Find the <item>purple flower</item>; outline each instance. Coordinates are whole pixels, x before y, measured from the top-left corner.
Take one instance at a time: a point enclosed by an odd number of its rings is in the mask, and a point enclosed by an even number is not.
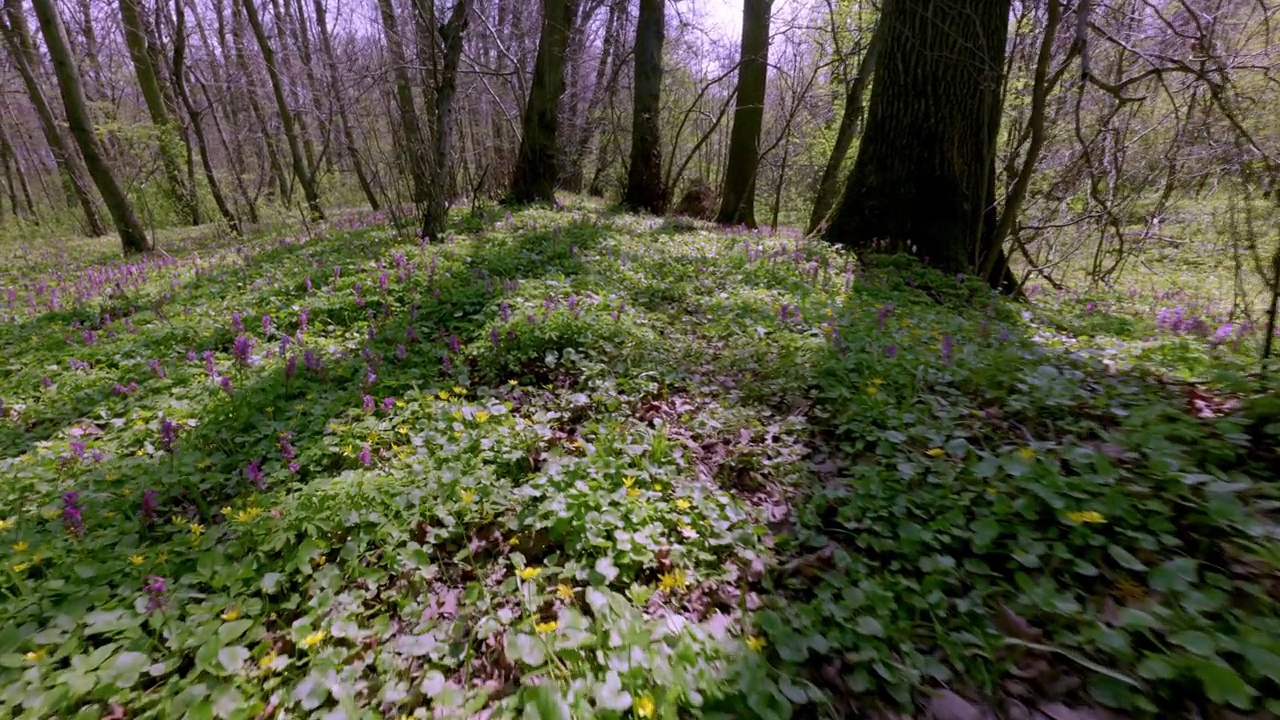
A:
[[[238,335],[233,342],[232,351],[233,357],[238,365],[242,367],[249,367],[252,363],[252,352],[256,343],[254,339],[244,335]]]
[[[291,443],[292,433],[287,431],[278,435],[278,446],[282,458],[286,460],[293,460],[296,456],[296,449]]]
[[[140,510],[140,514],[144,521],[149,522],[155,519],[158,513],[159,505],[157,494],[154,490],[148,489],[144,491]]]
[[[511,315],[511,311],[509,303],[505,300],[500,303],[499,310],[499,315],[502,321],[505,322],[509,320]]]
[[[309,323],[309,316],[310,308],[306,307],[300,311],[298,321],[298,327],[299,331],[306,331]]]
[[[285,375],[286,381],[291,381],[296,376],[297,370],[297,355],[290,355],[287,359],[285,365]]]
[[[368,444],[364,444],[358,456],[359,461],[362,466],[368,467],[372,463],[371,449]]]
[[[388,396],[383,399],[382,404],[382,409],[386,412],[391,412],[393,409],[396,401],[394,396]]]
[[[242,317],[239,312],[233,312],[231,316],[231,325],[234,332],[240,333],[244,331],[244,327]]]
[[[376,382],[378,378],[372,367],[367,367],[363,382],[363,387],[366,389],[371,388]]]
[[[300,468],[300,463],[295,461],[288,463],[288,469],[291,474],[295,475],[299,472]]]
[[[491,328],[489,335],[490,341],[494,348],[499,347],[500,343],[500,335],[498,330],[496,326]]]
[[[233,393],[232,380],[227,376],[222,376],[218,378],[218,383],[220,387],[226,394],[230,395]]]
[[[215,353],[211,350],[205,350],[202,355],[204,363],[204,368],[207,376],[211,378],[216,378],[217,375],[215,363]]]
[[[395,349],[394,354],[397,360],[404,360],[407,356],[407,348],[402,344],[398,344]]]
[[[304,281],[305,288],[308,293],[312,292],[313,288],[312,280],[308,274]]]
[[[272,320],[269,314],[264,314],[261,319],[262,330],[264,334],[269,334],[271,330],[272,326]]]
[[[194,349],[189,349],[186,354],[186,359],[188,363],[193,363],[197,361],[197,354]]]
[[[264,473],[261,467],[261,459],[255,459],[248,464],[244,471],[245,478],[260,490],[265,489]]]
[[[369,394],[365,394],[362,399],[362,405],[363,411],[367,414],[374,412],[375,405],[373,397]]]
[[[898,353],[898,349],[896,344],[891,343],[886,345],[884,349],[884,354],[886,358],[892,359],[896,357]]]
[[[155,377],[163,379],[167,376],[160,360],[156,359],[152,359],[148,361],[149,368]]]
[[[879,329],[884,329],[888,317],[894,310],[894,305],[892,303],[884,305],[876,311],[877,321]]]
[[[338,281],[341,275],[342,267],[340,266],[334,266],[333,271],[333,278],[334,282]]]
[[[388,274],[384,272],[379,275],[378,280],[379,289],[384,292],[388,289],[388,284],[389,278]]]
[[[111,394],[119,396],[126,396],[131,394],[138,389],[136,382],[131,382],[127,385],[117,383],[112,387]]]
[[[43,387],[48,388],[52,386],[53,382],[51,378],[47,376],[44,376],[41,381]]]
[[[948,334],[944,334],[942,337],[940,346],[943,363],[951,364],[954,346],[954,340],[952,336]]]
[[[95,333],[91,330],[85,330],[82,335],[83,344],[87,346],[91,346],[95,344],[97,337]]]
[[[452,353],[456,353],[460,351],[460,342],[459,338],[455,335],[451,334],[447,340],[447,344],[449,349]]]
[[[318,374],[321,372],[323,365],[322,361],[316,353],[311,349],[307,349],[304,353],[304,365],[308,371],[314,374]]]
[[[161,443],[166,452],[171,452],[177,435],[177,425],[171,420],[166,418],[161,421],[159,430]]]
[[[86,443],[79,441],[70,441],[69,446],[78,459],[84,459],[86,448]]]
[[[167,584],[165,578],[155,575],[147,577],[147,581],[142,590],[149,595],[148,599],[147,612],[152,613],[163,608],[166,602],[165,596],[167,589]]]
[[[70,491],[63,494],[63,502],[64,506],[62,518],[66,529],[73,534],[78,536],[82,534],[83,528],[82,508],[78,505],[79,495],[77,491]]]

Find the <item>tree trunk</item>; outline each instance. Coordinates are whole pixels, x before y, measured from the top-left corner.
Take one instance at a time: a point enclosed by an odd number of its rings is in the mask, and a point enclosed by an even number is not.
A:
[[[87,234],[94,237],[106,234],[107,230],[92,196],[91,182],[77,154],[69,147],[35,73],[39,61],[21,8],[16,1],[6,2],[7,23],[0,21],[0,31],[4,34],[11,58],[21,77],[39,121],[41,130],[55,162],[72,194],[82,209]]]
[[[232,52],[242,78],[243,90],[249,110],[257,125],[267,158],[270,176],[279,195],[286,203],[291,202],[291,186],[264,111],[258,100],[255,90],[257,79],[249,64],[245,48],[243,12],[237,12],[238,5],[232,2]],[[268,197],[273,193],[268,186]]]
[[[202,169],[216,206],[221,216],[235,234],[242,234],[239,220],[226,201],[212,163],[200,113],[194,104],[187,89],[185,77],[186,37],[186,25],[185,0],[176,0],[175,5],[176,16],[175,25],[172,81],[175,93],[185,109],[191,125],[191,132],[198,147]],[[122,0],[123,3],[131,0]]]
[[[875,67],[882,43],[883,33],[878,26],[873,32],[854,78],[849,86],[835,142],[821,179],[810,217],[807,233],[812,235],[825,223],[838,196],[840,173],[863,115],[865,91]]]
[[[436,85],[435,110],[433,121],[433,153],[430,166],[432,173],[428,198],[424,211],[421,231],[422,237],[435,240],[442,236],[447,224],[448,200],[447,194],[452,184],[450,164],[453,103],[456,95],[458,69],[463,49],[462,40],[468,24],[471,0],[456,0],[449,19],[440,29],[439,35],[443,46],[443,57]],[[425,13],[424,2],[418,0],[419,11]]]
[[[268,74],[278,111],[289,148],[292,167],[294,175],[302,189],[309,213],[313,219],[319,220],[324,218],[324,214],[312,175],[304,157],[300,139],[294,121],[293,115],[288,105],[278,64],[256,7],[253,0],[241,0],[248,21],[260,48]]]
[[[427,167],[428,163],[426,144],[415,105],[409,77],[407,58],[399,30],[392,0],[378,0],[381,21],[387,45],[388,58],[394,84],[394,94],[407,158],[412,189],[412,202],[420,204],[426,201],[428,193]]]
[[[372,210],[376,212],[380,209],[380,203],[373,185],[365,169],[356,145],[347,108],[340,91],[338,67],[329,32],[326,16],[325,0],[313,0],[313,8],[315,13],[321,52],[324,57],[329,91],[335,104],[343,143],[359,184]]]
[[[142,17],[139,0],[119,0],[119,7],[126,45],[150,118],[157,134],[157,145],[166,181],[167,195],[177,211],[194,226],[201,223],[199,208],[192,188],[188,187],[183,177],[185,171],[184,162],[180,154],[189,148],[179,147],[180,141],[175,124],[171,122],[155,66],[148,48],[152,43]]]
[[[985,220],[994,204],[995,156],[1010,0],[885,0],[880,21],[885,34],[883,51],[875,74],[866,127],[855,164],[825,238],[862,252],[910,253],[945,272],[974,272],[975,251],[985,245],[984,232],[994,232],[994,222]]]
[[[660,215],[667,205],[667,192],[663,185],[661,139],[661,87],[663,68],[662,50],[665,36],[665,0],[641,0],[636,32],[632,141],[627,185],[621,204],[634,209]]]
[[[104,200],[121,238],[123,251],[127,254],[150,251],[152,246],[129,200],[121,188],[101,151],[91,121],[78,70],[66,39],[65,31],[54,0],[33,0],[33,5],[57,79],[68,125],[82,155],[88,171]]]
[[[508,200],[515,203],[554,202],[554,195],[559,173],[558,120],[558,104],[564,90],[565,55],[578,0],[543,0],[544,17],[529,95],[522,123],[522,137]]]
[[[730,135],[728,161],[721,196],[721,205],[715,221],[722,224],[756,227],[754,211],[759,138],[762,130],[768,65],[769,31],[771,0],[745,0],[744,5],[741,59],[733,124]]]

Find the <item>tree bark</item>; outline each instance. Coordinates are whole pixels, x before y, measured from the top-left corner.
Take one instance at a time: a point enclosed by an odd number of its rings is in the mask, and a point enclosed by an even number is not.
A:
[[[515,203],[553,202],[559,171],[558,104],[564,90],[565,55],[578,0],[543,0],[544,16],[531,85],[522,123],[522,136],[508,201]]]
[[[910,253],[945,272],[975,272],[974,253],[988,242],[983,236],[995,231],[993,217],[995,156],[1010,0],[885,0],[880,20],[885,42],[875,76],[865,131],[844,194],[824,237],[861,252]]]
[[[380,209],[380,203],[373,185],[361,159],[355,140],[348,111],[340,91],[338,66],[329,33],[326,15],[325,0],[313,0],[313,8],[315,13],[321,52],[324,57],[329,91],[335,104],[342,138],[348,156],[359,184],[372,210],[376,212]]]
[[[260,48],[268,74],[278,111],[289,148],[293,173],[302,189],[309,213],[313,219],[319,220],[324,218],[324,214],[313,178],[305,159],[293,115],[288,105],[279,68],[274,51],[271,47],[259,14],[253,0],[241,0],[248,21]]]
[[[663,184],[661,138],[661,90],[663,67],[662,53],[665,36],[665,0],[640,0],[639,15],[636,29],[632,139],[627,186],[621,204],[630,208],[655,214],[663,214],[667,203],[667,191]]]
[[[166,181],[166,193],[180,215],[186,218],[191,225],[200,225],[199,203],[195,200],[193,188],[188,187],[183,177],[185,170],[183,159],[178,153],[189,149],[176,147],[180,141],[175,124],[171,122],[158,77],[157,68],[153,62],[148,46],[154,44],[148,37],[148,31],[142,18],[139,0],[119,0],[119,8],[126,45],[149,116],[157,134],[157,145]]]
[[[78,70],[67,42],[65,31],[54,0],[33,0],[34,8],[56,76],[69,128],[81,152],[88,171],[104,200],[119,234],[125,254],[151,251],[152,246],[130,202],[117,181],[99,146],[91,121]]]
[[[715,221],[728,225],[745,225],[755,229],[755,196],[759,138],[762,130],[768,65],[769,31],[771,0],[745,0],[744,4],[740,67],[733,124],[730,135],[728,162],[721,195],[721,205]]]
[[[875,67],[882,43],[883,34],[878,25],[872,34],[855,76],[849,86],[833,149],[824,169],[810,217],[807,233],[812,235],[825,223],[838,196],[840,173],[863,115],[865,91]]]
[[[399,30],[392,0],[377,0],[383,30],[387,45],[388,58],[394,84],[394,93],[405,150],[407,155],[412,191],[412,201],[417,204],[425,203],[429,191],[427,176],[428,155],[425,140],[415,105],[409,77],[407,57]]]
[[[40,124],[41,131],[65,183],[82,209],[87,234],[94,237],[106,234],[107,230],[92,195],[91,182],[76,152],[70,148],[62,132],[35,73],[39,61],[26,22],[26,18],[16,0],[8,0],[5,7],[7,22],[0,21],[0,31],[4,34],[11,58],[21,77]]]
[[[440,27],[439,33],[443,49],[443,56],[436,85],[435,112],[433,119],[433,144],[430,168],[432,174],[427,201],[423,213],[421,236],[430,239],[440,239],[447,224],[448,200],[447,194],[452,184],[450,162],[453,106],[457,89],[457,76],[463,48],[462,44],[463,36],[467,29],[471,0],[457,0],[446,23]],[[425,2],[418,0],[419,11],[425,13]]]

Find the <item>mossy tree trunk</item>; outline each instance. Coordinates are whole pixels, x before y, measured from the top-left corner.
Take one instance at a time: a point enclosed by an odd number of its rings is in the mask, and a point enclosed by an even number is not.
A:
[[[741,57],[733,122],[729,142],[728,159],[721,195],[721,205],[715,221],[722,224],[756,227],[755,204],[756,177],[759,163],[759,140],[763,124],[768,62],[770,16],[772,0],[744,0]]]
[[[508,198],[512,203],[553,202],[559,174],[558,105],[565,88],[564,74],[566,53],[573,19],[576,15],[578,0],[543,0],[543,22],[530,90],[522,121],[522,137]]]
[[[845,191],[824,237],[863,253],[911,253],[930,266],[949,272],[977,272],[986,253],[1000,251],[994,237],[994,174],[1010,0],[885,0],[880,20],[884,43],[874,78],[865,131]]]
[[[663,185],[661,138],[661,91],[663,68],[663,48],[665,36],[665,0],[640,0],[635,49],[635,69],[631,152],[627,184],[622,201],[625,206],[659,215],[666,209],[667,192]]]
[[[98,189],[119,233],[125,255],[150,251],[152,247],[131,203],[118,182],[98,142],[92,123],[79,72],[68,44],[65,31],[55,0],[33,0],[33,5],[55,73],[70,132],[79,148],[88,172]]]

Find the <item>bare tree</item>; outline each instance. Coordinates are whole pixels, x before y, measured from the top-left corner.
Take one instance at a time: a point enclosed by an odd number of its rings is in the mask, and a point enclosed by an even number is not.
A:
[[[572,21],[576,13],[578,0],[544,0],[542,28],[529,96],[522,125],[523,134],[508,199],[516,203],[553,202],[559,171],[558,104],[564,89],[564,75],[565,57]]]
[[[744,0],[743,27],[737,96],[720,207],[716,220],[722,224],[756,226],[755,211],[755,196],[758,162],[758,145],[763,124],[769,49],[769,25],[772,0]]]
[[[641,0],[636,33],[634,92],[631,151],[627,185],[623,197],[623,205],[660,215],[667,205],[667,189],[663,186],[661,140],[661,92],[663,65],[662,51],[665,37],[665,0]]]

